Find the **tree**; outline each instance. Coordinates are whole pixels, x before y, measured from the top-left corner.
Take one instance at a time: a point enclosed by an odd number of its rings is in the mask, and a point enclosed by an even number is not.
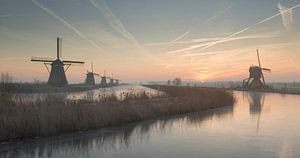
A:
[[[173,82],[173,85],[177,86],[181,85],[182,82],[180,78],[176,77],[172,82]]]

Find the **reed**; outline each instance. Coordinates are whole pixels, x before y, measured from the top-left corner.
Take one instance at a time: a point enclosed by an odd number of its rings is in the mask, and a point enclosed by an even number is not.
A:
[[[234,101],[233,94],[222,89],[202,88],[178,87],[168,87],[160,86],[159,89],[168,95],[152,98],[147,96],[145,92],[138,94],[131,93],[121,100],[116,99],[117,97],[113,95],[104,100],[93,101],[85,99],[80,100],[76,102],[68,101],[61,97],[47,95],[39,97],[34,101],[26,101],[21,98],[16,102],[0,102],[0,141],[6,141],[18,139],[39,137],[55,135],[68,132],[83,131],[100,128],[105,126],[120,125],[130,122],[164,116],[180,114],[198,111],[206,109],[224,106],[233,105]]]

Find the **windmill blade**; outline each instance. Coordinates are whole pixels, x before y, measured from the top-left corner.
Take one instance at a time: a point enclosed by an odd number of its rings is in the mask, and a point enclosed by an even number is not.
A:
[[[59,47],[59,57],[62,58],[62,38],[59,38],[60,43],[58,44],[60,44]]]
[[[100,75],[96,73],[92,73],[95,74],[93,75],[100,76]]]
[[[94,72],[93,69],[93,62],[91,62],[91,66],[92,74]]]
[[[263,82],[265,85],[265,80],[263,72],[261,72]]]
[[[67,60],[63,60],[63,63],[72,64],[84,64],[86,62],[78,61],[73,61]]]
[[[57,59],[61,58],[60,57],[59,55],[60,49],[60,41],[59,43],[60,40],[58,36],[57,38]]]
[[[53,58],[39,57],[31,57],[31,61],[38,62],[52,62],[55,60]]]
[[[271,72],[271,69],[266,68],[262,68],[262,70],[267,72]]]
[[[259,54],[258,49],[255,51],[257,51],[257,55],[259,66],[261,69],[261,64]]]
[[[62,38],[57,37],[57,59],[60,59],[62,56]]]

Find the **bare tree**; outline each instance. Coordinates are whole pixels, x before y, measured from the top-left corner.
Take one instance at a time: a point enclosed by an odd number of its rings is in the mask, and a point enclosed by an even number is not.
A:
[[[173,85],[178,86],[180,86],[182,82],[180,78],[176,77],[172,82],[173,82]]]

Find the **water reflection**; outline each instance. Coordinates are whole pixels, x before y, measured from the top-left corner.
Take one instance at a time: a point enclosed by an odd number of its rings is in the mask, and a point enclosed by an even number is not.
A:
[[[256,92],[249,92],[246,94],[248,94],[247,96],[249,104],[250,110],[250,114],[255,117],[256,115],[257,117],[257,124],[256,129],[258,134],[259,132],[259,130],[261,122],[261,116],[263,105],[264,107],[265,97],[266,93]]]
[[[255,157],[274,158],[292,157],[296,158],[300,157],[300,137],[299,133],[300,129],[299,123],[300,119],[299,111],[300,107],[300,96],[294,95],[286,95],[283,97],[279,94],[273,94],[249,92],[234,92],[237,100],[236,104],[232,107],[226,107],[192,114],[169,117],[135,123],[120,127],[114,127],[81,133],[71,134],[50,138],[43,138],[34,140],[24,143],[19,143],[0,145],[0,158],[5,157],[88,157],[101,157],[109,158],[118,157],[127,158],[138,157],[162,157],[166,158],[181,157],[197,158],[201,157],[232,158],[251,158]]]
[[[104,151],[116,151],[130,148],[134,144],[141,144],[147,142],[150,138],[151,131],[156,131],[162,134],[167,134],[172,127],[179,125],[185,124],[192,127],[199,126],[204,122],[214,118],[219,119],[223,119],[230,118],[232,115],[233,107],[226,107],[216,110],[210,110],[206,112],[190,113],[192,114],[163,118],[152,120],[144,121],[140,123],[135,123],[121,127],[107,128],[79,134],[71,134],[50,138],[42,138],[25,143],[4,145],[0,145],[0,158],[9,157],[99,157],[93,155],[100,153]]]
[[[265,93],[257,92],[250,92],[246,94],[248,94],[248,98],[247,96],[249,102],[250,112],[252,114],[260,114],[262,110],[265,100],[265,95],[266,95]]]
[[[24,103],[42,101],[46,99],[51,99],[55,98],[59,100],[65,100],[75,102],[79,100],[97,101],[101,101],[111,97],[115,97],[120,100],[124,99],[130,95],[137,96],[144,94],[151,98],[152,97],[156,97],[165,95],[165,93],[160,91],[159,91],[149,88],[137,85],[122,85],[122,86],[107,88],[103,88],[85,91],[79,92],[69,92],[47,93],[36,93],[16,94],[14,97],[14,101],[17,103]]]

